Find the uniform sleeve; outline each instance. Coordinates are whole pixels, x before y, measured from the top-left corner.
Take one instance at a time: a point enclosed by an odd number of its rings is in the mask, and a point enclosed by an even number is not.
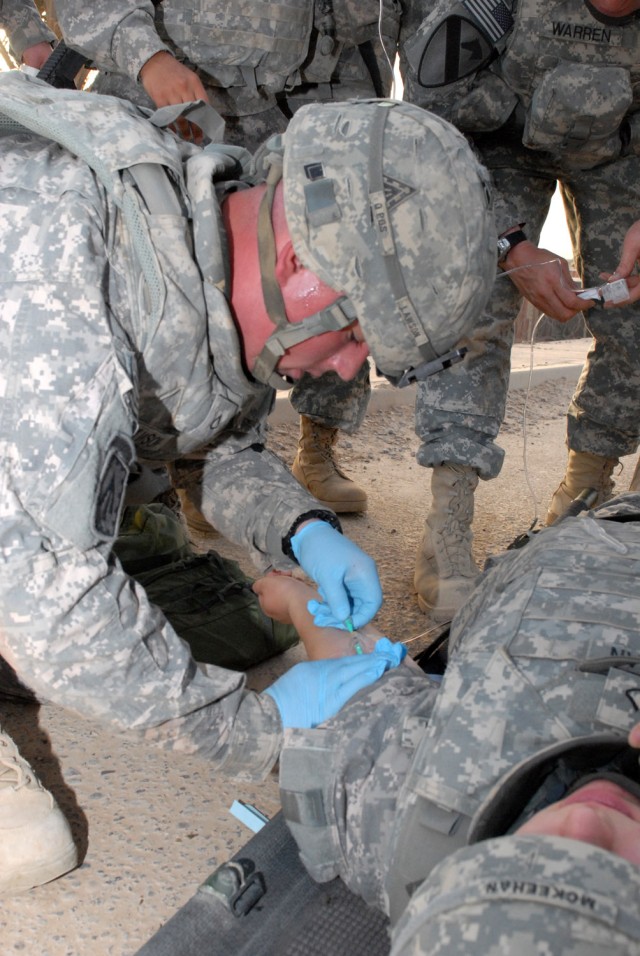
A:
[[[312,730],[286,729],[280,761],[280,783],[283,814],[298,845],[302,861],[315,880],[325,882],[340,876],[350,889],[371,905],[386,910],[384,882],[391,854],[398,796],[411,766],[414,753],[434,705],[438,686],[425,676],[401,665],[385,674],[381,679],[352,698],[335,718]]]
[[[282,568],[291,567],[291,561],[283,555],[282,542],[296,520],[302,515],[312,511],[327,510],[296,481],[280,458],[265,447],[261,429],[226,434],[222,442],[198,455],[175,462],[172,466],[175,486],[186,490],[195,506],[220,533],[246,547],[255,565],[262,569],[271,564]]]
[[[186,644],[137,582],[128,577],[110,549],[117,530],[136,424],[131,366],[123,341],[114,348],[113,315],[126,309],[113,287],[108,306],[103,295],[112,269],[108,254],[117,225],[114,210],[89,169],[80,160],[37,137],[7,136],[0,166],[0,250],[5,268],[0,277],[0,315],[1,389],[14,398],[3,406],[0,436],[4,451],[0,472],[0,654],[35,694],[115,730],[133,732],[170,750],[201,755],[213,767],[256,780],[268,772],[279,754],[282,722],[273,699],[247,691],[245,674],[196,662]]]
[[[494,187],[493,196],[495,217],[497,229],[497,235],[501,235],[524,221],[523,211],[519,207],[515,197],[506,195]]]
[[[127,75],[137,83],[140,70],[150,57],[162,50],[170,52],[158,35],[154,21],[154,5],[150,2],[135,2],[131,0],[97,0],[89,5],[83,0],[57,0],[56,8],[59,24],[66,42],[71,47],[83,53],[100,69]]]
[[[0,566],[0,597],[3,609],[0,653],[39,699],[49,700],[118,731],[134,732],[162,748],[201,756],[210,766],[246,780],[262,780],[277,761],[282,735],[281,722],[277,706],[269,695],[246,691],[244,673],[195,662],[189,649],[156,606],[150,603],[143,588],[126,576],[116,561],[106,562],[97,550],[86,551],[67,546],[54,554],[25,560],[21,565]],[[34,585],[10,597],[17,572]]]
[[[41,42],[55,43],[56,36],[46,25],[39,13],[33,0],[3,0],[0,4],[0,24],[6,33],[16,60],[20,62],[25,50]]]

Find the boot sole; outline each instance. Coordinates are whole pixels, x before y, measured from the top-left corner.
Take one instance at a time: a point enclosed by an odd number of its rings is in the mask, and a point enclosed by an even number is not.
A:
[[[309,493],[313,495],[321,506],[329,509],[337,513],[363,513],[367,511],[368,505],[368,500],[366,496],[360,499],[342,500],[337,500],[331,501],[316,496],[303,482],[299,482]]]
[[[419,607],[423,613],[427,614],[432,618],[435,623],[442,624],[447,624],[451,622],[456,611],[452,609],[439,609],[432,606],[419,594],[417,596],[417,600]]]
[[[318,499],[319,503],[323,506],[337,513],[366,513],[368,506],[368,502],[365,500],[361,502],[331,502]]]
[[[363,513],[367,511],[368,501],[366,494],[363,492],[360,497],[356,496],[348,499],[336,500],[331,501],[323,498],[315,494],[311,487],[312,481],[307,482],[304,472],[296,465],[296,461],[294,461],[291,467],[291,472],[293,476],[300,485],[312,495],[316,498],[320,505],[337,513]],[[348,478],[345,483],[354,484]]]

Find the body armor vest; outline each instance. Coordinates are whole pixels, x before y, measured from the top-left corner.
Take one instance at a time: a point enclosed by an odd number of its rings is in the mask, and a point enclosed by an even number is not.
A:
[[[379,41],[379,0],[348,0],[338,3],[331,0],[289,0],[286,4],[277,0],[262,9],[252,0],[234,0],[186,5],[175,0],[165,0],[156,10],[156,21],[160,35],[179,57],[205,72],[210,82],[225,89],[244,86],[276,93],[307,83],[327,83],[331,80],[343,50]],[[394,58],[400,19],[400,6],[397,0],[383,0],[380,29],[389,57]]]

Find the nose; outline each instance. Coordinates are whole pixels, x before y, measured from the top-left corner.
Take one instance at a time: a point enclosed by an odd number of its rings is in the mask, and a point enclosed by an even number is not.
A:
[[[342,350],[328,360],[327,369],[335,371],[342,380],[349,381],[354,378],[362,366],[366,358],[369,354],[369,350],[365,343],[350,343],[351,347]]]

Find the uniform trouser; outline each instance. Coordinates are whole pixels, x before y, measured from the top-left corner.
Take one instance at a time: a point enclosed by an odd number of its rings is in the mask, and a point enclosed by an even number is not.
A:
[[[206,83],[206,74],[200,74],[212,103],[225,119],[225,141],[242,146],[253,152],[272,135],[284,132],[292,112],[306,103],[373,95],[370,85],[364,78],[359,82],[354,80],[347,86],[326,84],[310,85],[305,95],[288,95],[284,108],[275,105],[258,112],[242,112],[243,104],[236,102],[231,91],[225,91]],[[351,435],[360,427],[366,413],[370,397],[369,365],[367,361],[352,382],[343,382],[337,374],[329,372],[317,379],[307,374],[290,390],[289,399],[298,414],[304,415],[329,428],[337,428]],[[93,85],[95,91],[128,99],[142,106],[153,109],[154,104],[141,87],[126,77],[113,74],[101,74]]]
[[[633,156],[589,170],[570,170],[546,161],[546,155],[515,145],[499,145],[479,140],[477,145],[494,178],[496,189],[508,206],[518,209],[529,239],[537,243],[557,181],[561,187],[580,277],[585,286],[601,284],[600,272],[614,271],[626,230],[640,215],[640,159]],[[416,430],[421,442],[417,456],[420,464],[431,467],[447,461],[470,465],[485,479],[498,475],[505,453],[495,442],[504,416],[514,323],[522,300],[508,276],[499,276],[465,362],[441,373],[418,386],[416,405]],[[594,308],[586,312],[586,321],[594,340],[567,414],[567,438],[569,448],[613,458],[632,453],[637,449],[640,424],[640,303],[611,311]]]

